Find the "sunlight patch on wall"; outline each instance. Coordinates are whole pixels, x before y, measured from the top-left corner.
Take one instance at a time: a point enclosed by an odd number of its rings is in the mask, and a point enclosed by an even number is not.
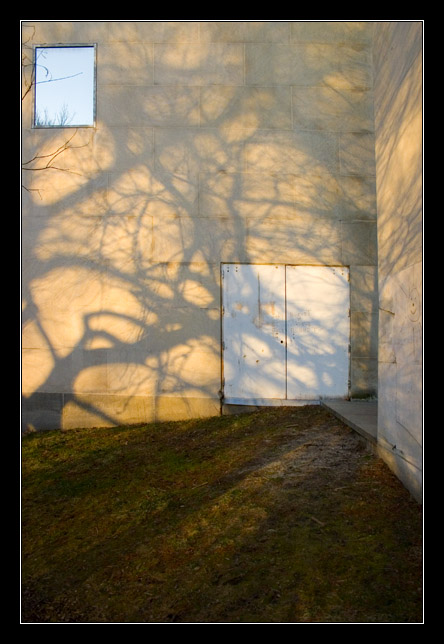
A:
[[[35,248],[35,253],[39,260],[46,261],[60,257],[76,257],[79,262],[90,261],[92,266],[105,268],[109,266],[123,276],[135,275],[146,269],[150,262],[152,242],[152,217],[148,215],[137,217],[133,215],[115,215],[107,213],[106,195],[100,191],[94,193],[91,198],[79,203],[77,207],[67,208],[46,222],[46,226],[40,233]]]
[[[89,332],[103,338],[108,340],[112,346],[124,343],[131,344],[138,342],[143,337],[146,332],[146,327],[153,325],[157,322],[158,316],[153,312],[143,312],[144,318],[140,320],[122,312],[109,312],[107,310],[91,314],[88,318],[88,328]],[[106,309],[109,308],[107,303]],[[138,311],[139,315],[142,312]]]
[[[85,333],[85,316],[100,309],[102,286],[100,280],[94,279],[94,273],[86,269],[65,267],[50,270],[44,276],[32,280],[30,284],[30,290],[34,304],[39,309],[39,321],[55,353],[60,357],[67,356],[82,339]]]
[[[198,338],[191,339],[186,343],[177,345],[159,355],[159,386],[162,393],[182,392],[189,389],[198,389],[201,396],[205,392],[216,393],[220,386],[220,348],[218,343],[214,338],[202,336]]]
[[[95,157],[93,141],[95,135],[89,130],[74,129],[74,132],[68,132],[62,129],[54,133],[51,129],[33,132],[34,151],[33,160],[23,157],[23,163],[25,178],[25,184],[30,191],[29,196],[37,204],[41,206],[54,204],[79,191],[100,173],[101,169]]]
[[[47,343],[36,322],[31,320],[24,324],[22,334],[22,386],[25,397],[30,395],[41,387],[46,382],[55,366],[55,360],[50,348]]]
[[[186,301],[193,305],[204,308],[208,307],[213,301],[213,296],[202,284],[197,281],[188,279],[180,287],[180,292]]]
[[[109,188],[109,211],[113,214],[132,214],[138,216],[149,214],[160,217],[180,214],[185,215],[189,214],[197,198],[196,186],[183,178],[168,174],[162,174],[161,178],[145,165],[139,165],[120,175],[116,175]]]
[[[137,396],[138,395],[155,395],[158,379],[158,372],[156,366],[156,361],[153,359],[145,361],[149,364],[137,363],[137,355],[131,355],[126,362],[113,362],[108,365],[107,373],[109,392],[121,395]]]

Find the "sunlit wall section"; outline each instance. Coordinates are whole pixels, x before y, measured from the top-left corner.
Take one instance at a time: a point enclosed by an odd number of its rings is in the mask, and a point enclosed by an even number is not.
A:
[[[379,262],[379,390],[378,445],[382,456],[417,497],[421,497],[422,487],[422,230],[422,24],[417,22],[386,22],[376,24],[374,39],[376,154]]]
[[[374,396],[377,391],[376,209],[375,186],[372,52],[372,22],[353,22],[38,21],[23,23],[23,198],[22,202],[23,318],[23,425],[30,428],[92,426],[220,413],[221,377],[221,263],[322,265],[350,267],[351,396]],[[88,127],[36,127],[34,120],[33,48],[57,45],[95,45],[95,124]]]

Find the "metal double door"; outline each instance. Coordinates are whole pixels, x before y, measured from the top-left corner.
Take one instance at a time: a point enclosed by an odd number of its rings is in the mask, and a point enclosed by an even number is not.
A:
[[[347,398],[349,394],[350,332],[350,317],[349,272],[347,267],[328,266],[224,264],[222,268],[222,328],[223,386],[225,402],[235,404],[285,404],[292,401]]]

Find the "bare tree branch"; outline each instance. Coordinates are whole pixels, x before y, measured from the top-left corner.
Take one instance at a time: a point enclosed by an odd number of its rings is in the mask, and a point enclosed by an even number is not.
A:
[[[63,77],[57,78],[53,78],[46,80],[35,81],[35,85],[46,83],[59,81],[69,79],[83,74],[83,72],[80,72],[75,74]]]
[[[53,152],[46,154],[38,154],[29,160],[22,163],[23,170],[36,171],[50,169],[55,169],[76,174],[81,176],[81,173],[76,172],[67,168],[63,168],[53,165],[54,160],[62,153],[69,149],[78,149],[88,146],[89,142],[79,145],[69,145],[79,130],[76,129],[72,136]],[[45,165],[38,167],[26,167],[32,163],[44,159],[49,159]]]

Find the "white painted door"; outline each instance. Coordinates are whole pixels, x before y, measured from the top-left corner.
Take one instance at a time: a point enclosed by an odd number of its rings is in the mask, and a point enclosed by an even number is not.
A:
[[[239,403],[261,399],[285,399],[286,392],[285,353],[285,265],[257,265],[231,264],[224,265],[222,270],[223,288],[223,347],[224,395],[227,402]]]
[[[293,399],[344,398],[348,396],[349,384],[349,352],[350,334],[348,269],[344,267],[312,266],[286,266],[287,319],[287,398]]]
[[[223,369],[225,402],[235,404],[277,404],[282,401],[316,400],[320,398],[344,398],[348,396],[349,382],[349,292],[348,269],[343,267],[225,264],[222,269],[223,291]]]

